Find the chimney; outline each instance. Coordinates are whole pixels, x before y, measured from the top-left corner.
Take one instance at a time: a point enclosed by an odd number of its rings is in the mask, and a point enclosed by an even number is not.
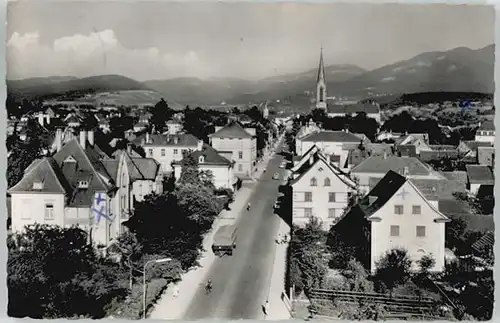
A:
[[[385,151],[384,150],[383,157],[384,160],[387,159],[387,152]]]
[[[174,144],[178,144],[178,138],[176,135],[174,138]]]
[[[127,153],[130,154],[132,153],[132,144],[131,143],[127,143]]]
[[[80,145],[84,150],[86,147],[86,131],[80,131]]]
[[[62,146],[62,129],[58,128],[57,127],[56,134],[56,150],[57,152],[61,150]]]
[[[409,168],[406,166],[405,166],[403,171],[403,175],[406,176],[410,175],[409,174]]]
[[[202,151],[203,147],[203,142],[204,144],[203,140],[198,140],[197,145],[197,149],[198,151]]]
[[[88,139],[88,143],[89,141],[90,146],[94,146],[94,132],[93,130],[89,130],[87,133]]]
[[[331,155],[329,154],[327,154],[326,157],[327,164],[330,165],[331,161]]]
[[[146,132],[146,144],[149,144],[150,142],[150,137],[149,132]]]
[[[314,161],[314,156],[311,154],[309,158],[309,162],[311,166],[312,165]]]
[[[50,124],[50,118],[51,120],[50,115],[47,115],[46,118],[46,123],[49,124]]]

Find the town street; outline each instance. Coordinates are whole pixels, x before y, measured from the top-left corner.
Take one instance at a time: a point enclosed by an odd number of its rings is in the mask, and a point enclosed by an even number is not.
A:
[[[184,320],[213,318],[230,319],[263,319],[261,307],[267,297],[269,289],[275,250],[273,246],[279,223],[278,216],[273,214],[273,205],[278,196],[278,189],[283,180],[272,180],[274,173],[279,172],[282,177],[283,173],[279,166],[284,157],[276,155],[269,163],[266,171],[257,184],[249,200],[252,206],[250,211],[243,210],[236,224],[238,232],[237,246],[233,256],[226,256],[216,259],[206,276],[205,281],[211,277],[213,284],[213,291],[207,295],[204,286],[204,282],[198,286],[198,290],[184,315]]]

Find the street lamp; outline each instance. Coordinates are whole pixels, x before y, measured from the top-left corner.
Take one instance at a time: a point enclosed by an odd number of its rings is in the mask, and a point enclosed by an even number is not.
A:
[[[163,263],[168,262],[172,260],[171,258],[163,258],[159,259],[156,259],[147,261],[144,265],[143,270],[143,319],[146,319],[146,270],[148,265],[152,263]]]

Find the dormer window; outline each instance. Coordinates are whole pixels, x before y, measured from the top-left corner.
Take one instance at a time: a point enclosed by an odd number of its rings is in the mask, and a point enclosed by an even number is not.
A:
[[[82,180],[78,181],[78,188],[81,189],[88,189],[89,186],[89,182],[85,180]]]
[[[33,182],[33,190],[43,190],[43,182],[41,181],[37,181]]]
[[[311,178],[310,182],[310,186],[317,186],[317,179],[313,177],[314,178]]]
[[[204,156],[199,156],[199,158],[198,162],[200,163],[204,163]]]

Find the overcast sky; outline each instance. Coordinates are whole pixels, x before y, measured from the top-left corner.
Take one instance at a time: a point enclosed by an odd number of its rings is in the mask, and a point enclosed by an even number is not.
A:
[[[172,78],[181,76],[210,77],[233,77],[253,79],[316,68],[321,44],[324,49],[325,64],[355,64],[368,70],[411,57],[426,51],[446,50],[461,46],[480,48],[494,43],[494,12],[493,7],[437,5],[295,4],[201,3],[139,3],[97,2],[66,3],[42,1],[8,3],[7,45],[8,79],[42,76],[69,75],[81,77],[104,74],[119,74],[139,80]]]

